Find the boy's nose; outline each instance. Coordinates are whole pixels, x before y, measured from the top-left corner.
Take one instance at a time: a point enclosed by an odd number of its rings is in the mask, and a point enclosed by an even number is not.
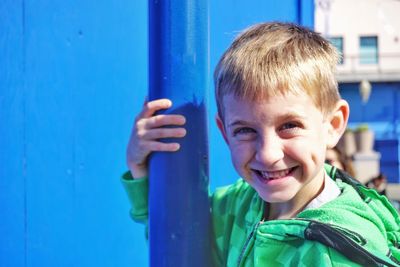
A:
[[[264,138],[258,145],[256,155],[256,160],[261,163],[267,165],[271,165],[282,159],[284,155],[281,142],[280,142],[274,138]]]

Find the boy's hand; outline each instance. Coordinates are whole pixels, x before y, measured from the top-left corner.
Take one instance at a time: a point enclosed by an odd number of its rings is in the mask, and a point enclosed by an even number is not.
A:
[[[131,172],[133,178],[140,178],[148,175],[147,164],[147,159],[149,154],[154,151],[162,151],[173,152],[179,150],[180,146],[178,143],[164,143],[157,140],[161,138],[178,138],[186,136],[186,130],[183,128],[163,128],[163,126],[172,125],[178,126],[185,124],[185,117],[181,115],[153,115],[159,110],[170,108],[172,106],[172,102],[168,99],[159,99],[149,102],[145,102],[142,110],[136,118],[131,134],[127,149],[127,165]]]

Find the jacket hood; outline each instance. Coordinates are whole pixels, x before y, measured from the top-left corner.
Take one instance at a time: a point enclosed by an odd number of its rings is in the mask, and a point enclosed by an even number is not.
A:
[[[370,251],[378,258],[387,259],[388,256],[397,263],[394,258],[400,259],[399,240],[400,242],[400,220],[397,212],[386,197],[378,194],[375,190],[367,188],[349,176],[348,174],[329,165],[324,166],[328,174],[336,183],[341,191],[341,195],[334,200],[327,203],[316,209],[308,209],[298,214],[297,218],[286,220],[269,221],[264,223],[258,227],[258,232],[259,236],[271,239],[282,240],[293,238],[313,239],[325,244],[338,250],[338,246],[346,246],[343,248],[344,254],[352,249]],[[355,252],[362,258],[368,257],[359,251]]]

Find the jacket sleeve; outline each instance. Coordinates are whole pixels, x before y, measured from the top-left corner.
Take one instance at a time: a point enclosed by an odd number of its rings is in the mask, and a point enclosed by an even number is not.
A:
[[[148,178],[146,177],[138,179],[133,179],[129,171],[128,171],[121,176],[121,181],[126,192],[131,206],[130,213],[131,218],[136,222],[141,223],[147,225],[148,219]]]
[[[236,253],[230,253],[230,250],[239,251],[246,239],[246,231],[242,226],[244,225],[245,213],[253,196],[252,189],[248,190],[249,186],[241,178],[237,182],[231,185],[216,189],[211,198],[212,217],[213,225],[213,236],[214,248],[213,253],[214,259],[217,264],[214,266],[230,266],[228,257],[232,257]]]
[[[148,199],[149,181],[147,177],[139,179],[133,179],[129,171],[124,173],[121,179],[122,184],[127,194],[130,204],[130,217],[136,222],[141,223],[146,225],[146,232],[147,234],[148,214]],[[225,213],[226,202],[228,199],[224,197],[228,187],[218,190],[217,194],[209,196],[214,210],[218,210],[217,212],[218,216],[213,219],[214,225],[213,229],[214,235],[212,242],[212,248],[213,266],[219,267],[220,266],[224,266],[223,262],[225,262],[223,248],[224,240],[222,236],[225,232],[221,226],[226,224],[227,217],[221,215]],[[218,238],[215,237],[216,234]]]

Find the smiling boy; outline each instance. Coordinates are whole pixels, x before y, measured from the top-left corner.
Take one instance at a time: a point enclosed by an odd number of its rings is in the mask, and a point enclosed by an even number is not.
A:
[[[230,150],[234,167],[242,178],[232,185],[218,190],[211,196],[215,244],[215,266],[397,266],[400,255],[397,242],[400,238],[398,214],[386,199],[358,184],[346,174],[324,163],[327,149],[334,147],[346,128],[349,111],[348,103],[340,98],[334,75],[339,56],[333,46],[318,34],[308,29],[289,23],[263,23],[251,27],[238,36],[222,57],[216,68],[214,76],[218,111],[217,124]],[[185,118],[179,115],[153,115],[157,110],[170,108],[172,104],[167,98],[146,103],[142,112],[137,118],[127,150],[127,162],[130,170],[122,180],[128,192],[133,205],[131,212],[133,219],[147,219],[147,156],[154,151],[175,151],[179,149],[179,143],[163,143],[157,140],[163,137],[182,138],[186,133],[184,128]],[[178,126],[174,128],[161,128],[166,125]]]
[[[319,194],[324,186],[325,171],[323,167],[325,156],[325,148],[328,142],[332,143],[336,141],[341,132],[345,114],[338,111],[335,119],[342,121],[333,127],[306,95],[296,95],[289,93],[287,95],[270,97],[270,99],[258,102],[236,99],[231,95],[225,96],[223,102],[225,109],[224,122],[218,118],[218,125],[230,149],[233,163],[240,176],[255,189],[260,197],[269,204],[269,213],[264,215],[269,219],[286,219],[294,217],[309,202]],[[343,102],[343,108],[347,113],[347,104]]]

